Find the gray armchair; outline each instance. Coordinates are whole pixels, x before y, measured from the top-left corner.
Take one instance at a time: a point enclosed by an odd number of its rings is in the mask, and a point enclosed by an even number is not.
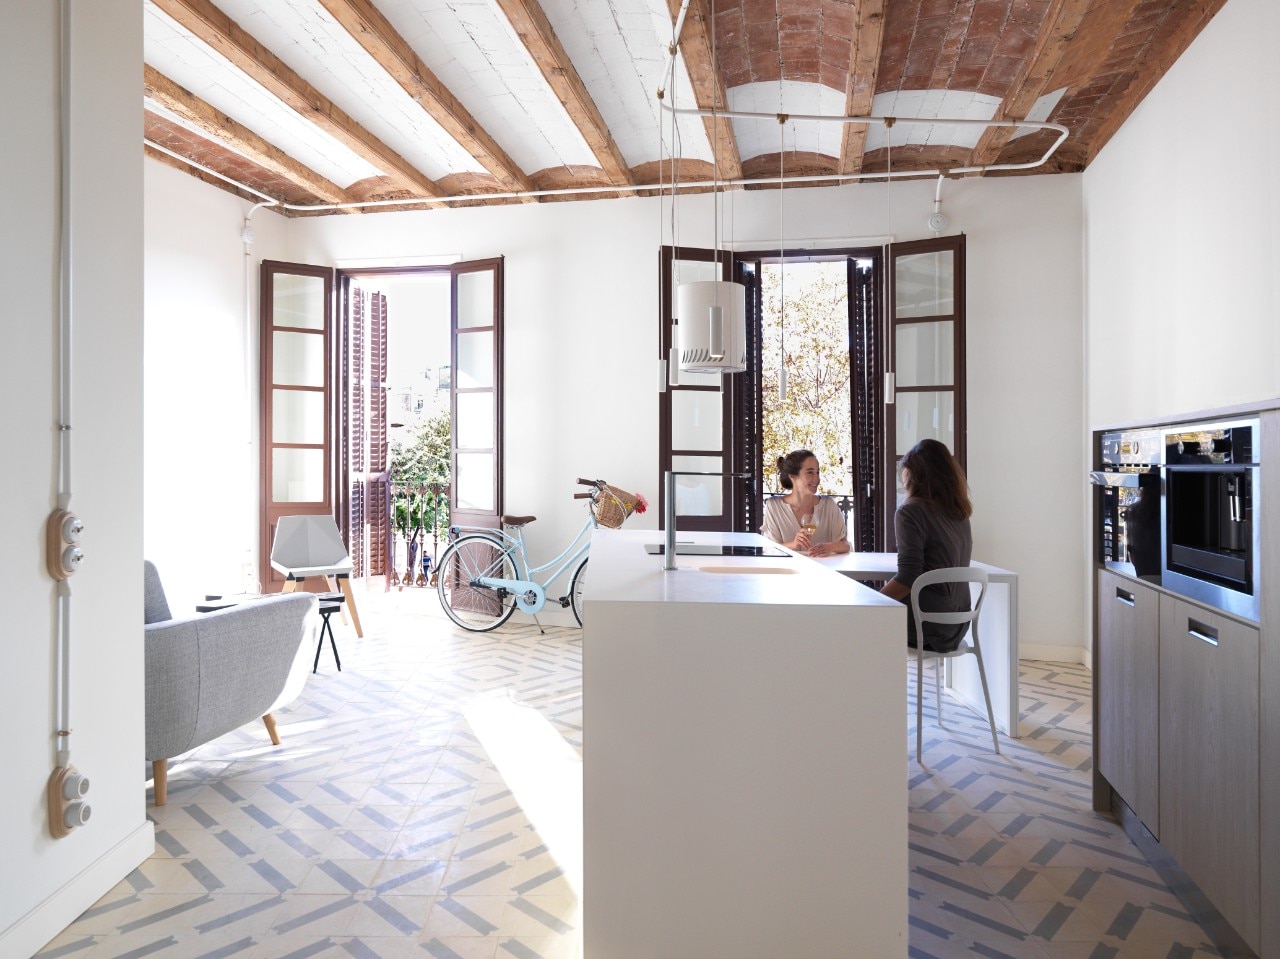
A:
[[[302,642],[314,627],[317,600],[313,594],[299,593],[266,597],[223,610],[173,619],[155,565],[145,561],[145,756],[153,762],[156,806],[167,802],[167,761],[261,717],[274,744],[280,744],[272,712],[298,695],[310,664]]]

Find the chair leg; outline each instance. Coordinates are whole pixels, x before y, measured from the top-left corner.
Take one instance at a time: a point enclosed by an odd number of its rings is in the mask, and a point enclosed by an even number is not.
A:
[[[282,592],[287,593],[295,592],[298,582],[293,576],[288,576],[282,588]]]
[[[933,670],[935,685],[935,698],[938,724],[943,726],[943,707],[941,681],[941,671],[944,660],[940,658],[935,658]]]
[[[918,644],[917,649],[917,714],[916,747],[916,759],[920,764],[922,753],[923,695],[923,651]],[[917,636],[917,643],[922,642]]]
[[[974,653],[976,657],[987,710],[988,721],[993,741],[993,745],[995,753],[1000,755],[1000,751],[997,734],[982,654],[975,629],[974,634]]]
[[[274,718],[271,713],[267,713],[262,718],[271,740],[272,744],[277,746],[281,744]]]
[[[349,608],[353,625],[358,638],[363,638],[363,634],[357,607],[348,576],[341,576],[339,579],[339,584],[346,599],[346,607]]]
[[[154,781],[154,804],[161,807],[167,803],[167,759],[156,759],[151,761]]]

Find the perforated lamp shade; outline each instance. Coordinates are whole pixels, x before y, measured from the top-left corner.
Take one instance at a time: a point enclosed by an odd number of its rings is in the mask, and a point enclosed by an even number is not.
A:
[[[700,281],[681,284],[677,290],[677,309],[680,368],[685,371],[703,373],[734,373],[746,370],[745,303],[745,288],[742,284],[724,281]]]

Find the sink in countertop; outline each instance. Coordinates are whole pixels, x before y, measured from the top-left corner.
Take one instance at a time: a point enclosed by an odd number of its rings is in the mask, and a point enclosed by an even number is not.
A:
[[[722,574],[757,575],[793,575],[799,572],[796,568],[790,567],[744,566],[707,566],[697,567],[698,570],[705,573]]]

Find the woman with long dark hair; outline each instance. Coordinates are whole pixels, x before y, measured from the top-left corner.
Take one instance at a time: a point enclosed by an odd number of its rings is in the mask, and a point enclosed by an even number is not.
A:
[[[895,513],[895,533],[898,551],[898,572],[881,590],[885,595],[906,602],[917,577],[923,573],[941,568],[970,566],[972,552],[971,505],[966,477],[959,463],[944,443],[933,439],[923,439],[910,449],[900,463],[901,477],[908,496]],[[927,586],[921,596],[921,608],[930,611],[963,611],[971,608],[968,584],[946,583]],[[925,648],[942,653],[958,647],[968,625],[925,623]],[[916,646],[914,618],[908,606],[908,643]]]

